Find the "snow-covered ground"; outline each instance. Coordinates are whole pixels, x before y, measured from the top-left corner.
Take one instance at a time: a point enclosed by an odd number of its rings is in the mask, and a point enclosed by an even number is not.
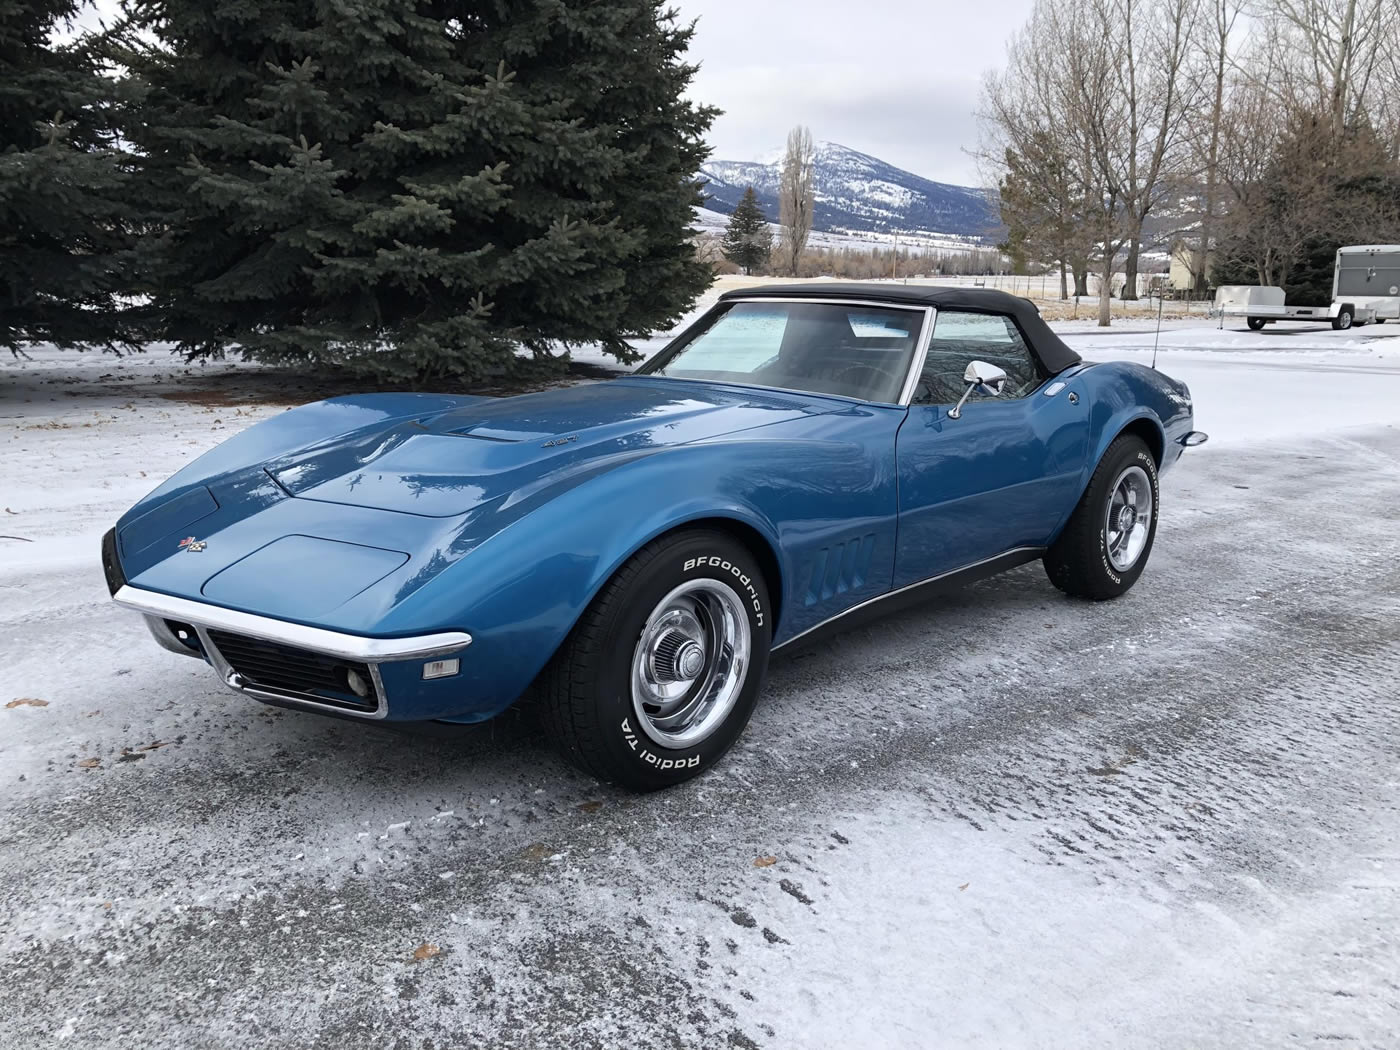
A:
[[[430,742],[261,706],[218,688],[204,667],[156,649],[139,621],[109,605],[97,563],[97,537],[124,508],[172,470],[241,427],[316,394],[311,383],[277,394],[232,365],[189,370],[162,357],[37,354],[31,362],[0,361],[0,848],[0,1047],[459,1047],[1172,1047],[1393,1046],[1400,1026],[1400,362],[1400,327],[1240,332],[1197,321],[1164,328],[1158,366],[1192,384],[1198,425],[1213,438],[1163,478],[1164,521],[1147,574],[1123,601],[1093,605],[1064,600],[1032,565],[778,662],[750,730],[712,775],[661,796],[624,796],[563,769],[528,724],[510,718],[463,742]],[[1152,325],[1056,326],[1088,358],[1151,358]]]
[[[1157,368],[1188,383],[1192,390],[1198,427],[1210,433],[1214,445],[1293,439],[1360,426],[1400,424],[1400,325],[1380,325],[1335,332],[1328,326],[1296,326],[1257,333],[1204,320],[1164,323],[1159,339],[1152,321],[1134,319],[1108,329],[1095,328],[1090,322],[1055,324],[1055,328],[1068,343],[1090,360],[1122,359],[1150,365],[1155,342]]]

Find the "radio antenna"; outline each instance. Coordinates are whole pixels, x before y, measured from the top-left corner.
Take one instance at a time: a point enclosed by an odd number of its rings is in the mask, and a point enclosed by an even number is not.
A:
[[[1152,362],[1151,366],[1155,371],[1157,360],[1158,344],[1160,339],[1160,335],[1162,319],[1162,313],[1164,298],[1159,291],[1158,299],[1159,307],[1158,311],[1156,332],[1154,338],[1154,344]]]

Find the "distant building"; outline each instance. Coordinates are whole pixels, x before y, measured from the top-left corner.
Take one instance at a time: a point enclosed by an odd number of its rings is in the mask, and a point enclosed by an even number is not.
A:
[[[1208,287],[1208,271],[1213,264],[1213,253],[1207,253],[1203,259],[1199,248],[1182,239],[1178,239],[1172,243],[1169,272],[1169,284],[1172,290],[1181,292]]]

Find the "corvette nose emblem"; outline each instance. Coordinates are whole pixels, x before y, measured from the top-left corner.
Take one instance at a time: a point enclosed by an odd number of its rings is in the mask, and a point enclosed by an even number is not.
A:
[[[187,550],[191,552],[202,552],[208,544],[204,541],[200,541],[191,536],[181,540],[178,546],[183,550]]]

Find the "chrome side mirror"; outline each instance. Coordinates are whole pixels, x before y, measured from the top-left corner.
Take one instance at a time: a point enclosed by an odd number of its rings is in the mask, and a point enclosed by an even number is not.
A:
[[[964,374],[965,391],[958,403],[948,413],[949,418],[956,419],[960,417],[962,407],[974,391],[978,393],[995,397],[1001,395],[1004,391],[1007,380],[1007,374],[1003,369],[983,361],[973,360],[968,365]]]

